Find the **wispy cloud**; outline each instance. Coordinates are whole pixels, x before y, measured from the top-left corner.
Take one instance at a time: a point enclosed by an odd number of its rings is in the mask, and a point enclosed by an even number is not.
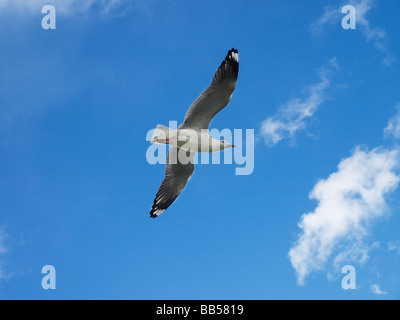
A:
[[[388,293],[381,290],[379,285],[377,284],[372,284],[371,286],[371,290],[374,294],[379,295],[385,295]]]
[[[315,22],[311,24],[310,28],[311,32],[315,35],[319,35],[322,33],[324,26],[328,24],[332,25],[340,23],[341,19],[341,8],[329,6],[324,6],[326,7],[323,7],[324,12]]]
[[[2,279],[6,279],[8,278],[5,273],[3,269],[4,260],[4,256],[8,251],[6,244],[6,239],[8,238],[8,234],[5,231],[4,227],[0,226],[0,280]]]
[[[395,252],[400,255],[400,240],[396,240],[398,241],[390,242],[388,244],[388,250],[392,252]]]
[[[396,106],[397,112],[390,120],[389,119],[388,125],[384,130],[385,137],[393,136],[395,138],[400,138],[400,103]]]
[[[325,100],[325,90],[331,85],[330,76],[333,71],[338,69],[338,65],[336,59],[332,58],[327,66],[321,68],[319,72],[320,80],[319,82],[312,85],[307,88],[307,97],[302,99],[296,98],[290,100],[280,107],[276,114],[262,122],[261,133],[267,146],[273,146],[287,137],[293,144],[296,132],[306,129],[307,120],[312,117],[319,107]]]
[[[97,9],[104,13],[108,13],[114,10],[121,8],[122,5],[125,5],[129,2],[125,0],[0,0],[0,11],[7,10],[16,10],[20,12],[35,12],[39,14],[41,13],[41,8],[45,5],[53,5],[56,7],[57,13],[68,14],[77,14],[86,12],[92,9]]]
[[[4,227],[0,227],[0,254],[3,254],[8,252],[5,245],[5,241],[8,236],[4,229]]]
[[[328,6],[324,7],[324,12],[310,27],[312,33],[317,35],[321,33],[325,25],[341,25],[341,21],[344,16],[341,11],[343,6],[349,4],[354,6],[356,10],[356,28],[360,30],[367,42],[372,42],[378,50],[385,54],[385,56],[381,63],[389,67],[396,59],[389,51],[385,42],[386,38],[386,32],[384,28],[378,27],[372,27],[367,15],[375,5],[375,0],[350,0],[338,7]]]
[[[399,164],[399,152],[395,150],[387,150],[380,147],[369,151],[357,148],[351,156],[341,161],[336,172],[332,173],[326,180],[320,180],[314,187],[309,197],[318,201],[318,205],[314,211],[303,215],[299,223],[301,231],[297,241],[288,253],[292,266],[296,269],[298,283],[303,285],[306,277],[312,272],[325,269],[328,261],[333,257],[333,266],[344,261],[360,263],[368,259],[368,248],[363,243],[364,238],[368,233],[370,224],[378,218],[384,215],[386,211],[386,196],[395,190],[400,180],[400,176],[397,171]]]
[[[371,27],[370,21],[366,17],[367,13],[372,9],[374,0],[362,0],[354,1],[356,0],[349,2],[356,8],[357,18],[357,22],[367,41],[372,41],[376,43],[374,44],[379,44],[379,40],[386,38],[386,33],[384,29],[379,27]]]

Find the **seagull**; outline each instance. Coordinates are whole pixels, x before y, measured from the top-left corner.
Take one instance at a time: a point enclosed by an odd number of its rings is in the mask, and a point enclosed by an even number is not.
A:
[[[169,144],[170,148],[168,153],[164,179],[161,184],[155,197],[150,214],[150,218],[156,218],[170,206],[184,189],[194,170],[193,160],[196,152],[208,152],[221,151],[235,146],[222,140],[218,140],[211,138],[208,134],[209,125],[214,116],[228,104],[231,98],[236,85],[238,75],[239,63],[239,59],[238,50],[231,48],[215,73],[209,87],[192,103],[185,116],[183,124],[176,130],[160,125],[158,125],[154,132],[150,143]]]

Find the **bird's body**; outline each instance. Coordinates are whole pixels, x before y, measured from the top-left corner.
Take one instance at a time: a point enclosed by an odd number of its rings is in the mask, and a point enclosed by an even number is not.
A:
[[[178,132],[177,147],[184,150],[194,152],[205,152],[209,153],[212,152],[221,151],[231,146],[228,144],[221,144],[221,141],[215,139],[210,136],[206,130],[199,131],[192,129],[179,129]]]
[[[165,173],[165,177],[156,195],[150,214],[151,218],[155,218],[168,208],[175,200],[184,188],[194,169],[193,160],[196,152],[211,152],[220,151],[235,146],[224,141],[214,139],[208,135],[208,127],[213,117],[229,103],[236,85],[239,63],[239,56],[237,50],[233,49],[228,51],[226,58],[216,72],[210,85],[193,103],[190,107],[185,117],[184,122],[177,131],[158,124],[153,135],[151,142],[169,144],[170,148],[167,158],[167,163]]]
[[[208,130],[182,129],[174,130],[167,128],[169,130],[168,137],[158,130],[154,132],[152,142],[155,143],[168,144],[175,147],[179,148],[179,149],[196,153],[197,152],[202,152],[209,153],[223,150],[234,146],[224,141],[218,140],[213,138],[208,134]]]

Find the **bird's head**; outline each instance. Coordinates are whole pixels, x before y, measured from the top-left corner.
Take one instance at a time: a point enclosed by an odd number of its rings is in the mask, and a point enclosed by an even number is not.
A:
[[[235,145],[233,145],[223,140],[220,140],[220,149],[223,150],[229,148],[235,147]]]

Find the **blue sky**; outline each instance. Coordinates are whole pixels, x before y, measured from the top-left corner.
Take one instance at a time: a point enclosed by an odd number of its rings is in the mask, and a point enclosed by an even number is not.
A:
[[[399,2],[394,0],[316,1],[305,3],[298,1],[78,1],[0,1],[0,299],[400,299],[400,206],[399,195],[400,81]],[[255,172],[246,176],[235,176],[235,165],[197,165],[188,186],[174,204],[157,219],[149,219],[149,210],[164,173],[164,166],[147,164],[147,132],[159,123],[181,122],[188,107],[207,86],[226,53],[233,46],[240,51],[240,69],[236,90],[229,105],[211,122],[211,128],[255,129]],[[343,30],[341,7],[352,3],[357,9],[357,30]],[[42,30],[43,4],[53,4],[57,10],[57,30]],[[41,268],[52,264],[57,270],[57,290],[43,290]],[[357,273],[357,289],[343,290],[341,267],[353,264]]]

